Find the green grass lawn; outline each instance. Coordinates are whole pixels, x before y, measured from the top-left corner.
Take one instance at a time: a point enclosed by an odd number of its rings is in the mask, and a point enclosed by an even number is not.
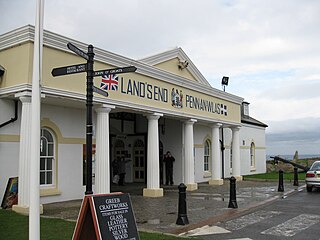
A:
[[[249,180],[252,179],[271,180],[278,180],[279,178],[279,173],[277,172],[272,172],[270,173],[259,174],[251,175],[247,175],[242,178]],[[284,180],[294,180],[294,174],[292,173],[284,173],[283,178],[284,176]],[[298,173],[298,178],[299,182],[300,180],[304,181],[305,179],[305,173]]]
[[[16,213],[10,210],[0,209],[0,239],[13,240],[28,240],[28,233],[29,229],[28,222],[28,216],[24,216]],[[61,219],[41,218],[40,223],[40,240],[68,240],[72,239],[73,232],[75,227],[75,222],[66,221]],[[140,238],[142,240],[172,240],[187,239],[178,237],[165,235],[160,233],[155,233],[139,232]],[[197,239],[196,237],[191,239]]]

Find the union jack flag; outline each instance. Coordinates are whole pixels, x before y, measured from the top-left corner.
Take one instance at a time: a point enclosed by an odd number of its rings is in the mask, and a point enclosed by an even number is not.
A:
[[[118,76],[115,75],[117,74],[110,74],[106,75],[103,75],[100,87],[101,89],[105,89],[106,91],[111,90],[117,91],[118,89]]]

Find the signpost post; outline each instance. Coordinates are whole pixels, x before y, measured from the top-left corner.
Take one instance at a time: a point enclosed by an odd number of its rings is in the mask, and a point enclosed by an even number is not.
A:
[[[87,75],[86,104],[87,108],[86,113],[87,113],[86,117],[86,159],[87,163],[86,168],[87,179],[86,184],[86,190],[85,194],[87,195],[89,194],[93,194],[92,187],[92,128],[93,130],[92,123],[92,108],[93,102],[92,104],[93,96],[93,78],[94,70],[93,72],[94,57],[93,46],[89,44],[88,48],[88,52],[87,57],[88,55],[87,66]]]
[[[108,69],[95,71],[93,70],[94,60],[94,47],[91,45],[88,46],[88,52],[86,53],[71,43],[66,44],[68,48],[79,56],[87,60],[87,63],[80,64],[55,68],[51,72],[53,77],[72,74],[87,72],[86,93],[86,190],[85,195],[93,194],[92,187],[92,129],[93,131],[92,121],[93,91],[108,98],[108,92],[102,90],[98,88],[93,85],[93,78],[96,77],[111,74],[121,74],[130,72],[134,72],[138,69],[133,66],[116,68],[112,69]]]

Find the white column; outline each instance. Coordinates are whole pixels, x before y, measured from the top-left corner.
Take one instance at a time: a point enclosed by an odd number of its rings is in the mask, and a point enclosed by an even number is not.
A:
[[[217,123],[212,125],[212,136],[211,140],[212,144],[211,164],[212,168],[212,178],[213,179],[209,180],[209,184],[214,185],[222,185],[223,183],[223,179],[221,179],[221,155],[219,137],[219,129],[221,126],[222,125]]]
[[[148,132],[147,155],[147,188],[143,188],[143,196],[152,197],[163,197],[163,190],[160,186],[159,171],[159,146],[158,123],[158,119],[163,115],[155,113],[151,115],[147,115],[148,123]]]
[[[96,139],[96,153],[95,176],[95,193],[99,194],[106,193],[110,193],[110,157],[109,140],[109,113],[114,106],[102,105],[102,107],[96,109],[97,115]]]
[[[194,165],[194,141],[193,130],[193,126],[196,121],[197,120],[191,119],[187,121],[186,121],[184,125],[184,132],[185,140],[184,138],[185,145],[185,149],[184,153],[185,157],[185,174],[184,172],[185,178],[184,176],[185,182],[186,187],[187,185],[187,190],[190,191],[196,190],[198,188],[197,184],[194,179],[195,179],[194,174],[195,176]]]
[[[29,176],[30,168],[30,156],[31,128],[30,130],[31,122],[31,96],[24,95],[19,98],[22,104],[21,112],[20,135],[19,159],[19,171],[18,182],[19,190],[18,205],[13,205],[13,211],[27,215],[29,214],[29,195],[30,187],[29,189],[30,175]]]
[[[232,130],[232,175],[238,180],[242,180],[242,178],[240,172],[240,140],[239,133],[240,127],[233,127]]]

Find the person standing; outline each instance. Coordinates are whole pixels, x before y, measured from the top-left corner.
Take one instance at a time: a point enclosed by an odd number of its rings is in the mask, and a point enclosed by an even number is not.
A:
[[[117,158],[113,160],[112,165],[112,176],[113,174],[112,182],[116,184],[118,184],[120,176],[119,178],[119,176],[120,160],[121,162],[120,157],[117,157]]]
[[[124,157],[122,157],[119,163],[119,183],[117,183],[121,186],[125,185],[124,184],[124,181],[126,173],[126,163],[132,160],[125,160]]]
[[[168,152],[166,153],[164,159],[166,175],[166,185],[169,185],[170,182],[170,185],[173,185],[173,164],[175,160],[175,158],[171,155],[170,151],[166,151]]]

